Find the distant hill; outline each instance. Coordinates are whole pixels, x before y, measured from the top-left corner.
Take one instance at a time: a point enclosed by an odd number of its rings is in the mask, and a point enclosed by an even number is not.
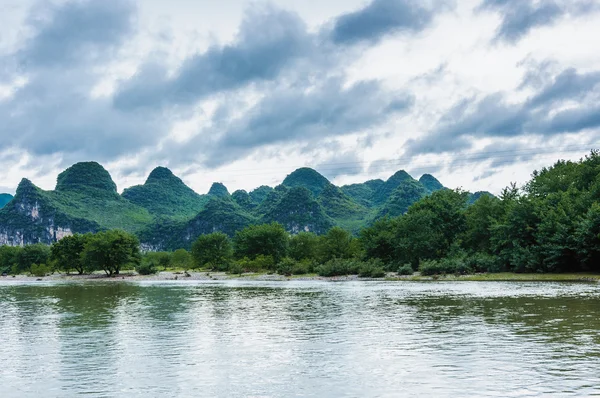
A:
[[[199,195],[186,185],[168,169],[163,167],[158,167],[152,171],[143,185],[134,186],[124,190],[122,197],[139,206],[143,207],[151,214],[155,216],[171,218],[179,220],[184,220],[192,218],[201,211],[210,198],[205,195]]]
[[[13,196],[9,194],[3,193],[1,194],[0,195],[0,209],[2,208],[9,202],[13,199]]]
[[[340,226],[356,233],[363,227],[384,216],[394,217],[404,214],[415,201],[445,187],[434,177],[427,174],[417,180],[401,169],[385,181],[379,179],[340,187],[336,186],[314,169],[301,168],[291,173],[276,187],[261,186],[249,192],[239,190],[232,193],[221,183],[214,183],[207,194],[197,194],[166,167],[157,167],[150,174],[144,184],[126,188],[120,196],[109,173],[98,163],[86,162],[73,165],[58,176],[55,191],[43,191],[25,178],[19,185],[14,198],[8,194],[0,196],[4,207],[0,209],[0,244],[19,245],[40,242],[49,244],[67,235],[118,228],[137,234],[145,248],[150,250],[188,248],[198,235],[218,231],[231,235],[248,225],[267,222],[280,222],[291,234],[306,231],[324,233],[333,226]],[[472,201],[487,193],[478,192],[470,196]]]

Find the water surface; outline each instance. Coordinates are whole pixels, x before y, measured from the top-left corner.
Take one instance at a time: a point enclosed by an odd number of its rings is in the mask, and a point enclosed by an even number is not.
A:
[[[440,282],[436,283],[394,282],[225,282],[131,283],[24,283],[0,282],[0,397],[60,397],[82,395],[97,397],[287,397],[302,396],[337,397],[485,397],[600,396],[600,284],[561,283]]]

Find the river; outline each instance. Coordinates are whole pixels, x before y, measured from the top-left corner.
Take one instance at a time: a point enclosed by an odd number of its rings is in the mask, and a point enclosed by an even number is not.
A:
[[[0,397],[67,397],[81,395],[96,397],[504,397],[589,396],[600,395],[600,285],[580,283],[425,282],[245,282],[232,280],[219,282],[95,282],[73,283],[47,282],[0,282]]]

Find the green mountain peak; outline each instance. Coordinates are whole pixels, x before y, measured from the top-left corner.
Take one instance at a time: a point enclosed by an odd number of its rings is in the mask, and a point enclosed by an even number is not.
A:
[[[162,181],[173,181],[171,180],[182,181],[173,174],[171,170],[165,167],[161,167],[159,166],[154,169],[149,175],[146,181],[146,184],[151,183]]]
[[[444,189],[444,187],[436,178],[429,174],[424,174],[419,180],[420,183],[430,192],[434,192],[439,190]]]
[[[228,190],[224,184],[218,182],[214,182],[216,183],[213,183],[208,193],[208,195],[219,197],[229,197],[230,195]]]
[[[97,162],[80,162],[70,167],[58,175],[56,187],[56,191],[62,191],[85,190],[92,188],[113,193],[117,193],[117,187],[107,170]]]
[[[287,176],[284,180],[282,184],[283,185],[290,188],[301,187],[307,188],[316,198],[321,193],[326,186],[331,185],[330,181],[314,169],[304,167],[306,168],[299,168]]]

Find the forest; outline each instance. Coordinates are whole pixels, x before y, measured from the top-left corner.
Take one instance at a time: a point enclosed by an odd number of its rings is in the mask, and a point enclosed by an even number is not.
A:
[[[552,166],[534,172],[530,180],[521,187],[511,184],[503,190],[499,196],[483,195],[473,202],[470,195],[463,190],[440,189],[412,204],[402,216],[384,217],[363,228],[357,234],[336,225],[321,235],[309,232],[291,234],[278,222],[246,226],[231,237],[219,232],[197,236],[189,251],[183,248],[170,252],[141,252],[137,236],[124,231],[112,230],[66,237],[51,245],[35,244],[22,247],[0,246],[0,272],[7,274],[30,274],[39,276],[54,272],[74,272],[79,274],[102,271],[108,276],[117,275],[123,269],[136,269],[139,274],[151,274],[168,268],[224,271],[234,274],[250,272],[270,272],[285,275],[315,274],[326,276],[355,274],[365,277],[384,277],[387,273],[432,275],[510,272],[528,273],[600,272],[600,152],[594,151],[579,161],[558,161]]]

